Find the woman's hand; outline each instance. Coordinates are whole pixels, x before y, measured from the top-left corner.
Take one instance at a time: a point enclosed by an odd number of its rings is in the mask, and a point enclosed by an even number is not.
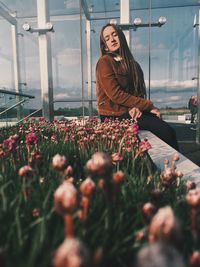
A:
[[[134,121],[136,121],[141,117],[142,113],[139,109],[134,107],[134,109],[133,107],[130,111],[129,109],[129,114]]]
[[[161,116],[160,111],[156,108],[154,108],[149,112],[154,114],[158,117],[161,118]]]

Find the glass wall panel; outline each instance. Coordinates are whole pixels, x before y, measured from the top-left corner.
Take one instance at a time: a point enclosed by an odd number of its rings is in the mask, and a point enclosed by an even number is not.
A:
[[[12,39],[11,26],[6,20],[2,19],[0,21],[0,68],[1,72],[0,87],[6,88],[10,90],[14,88],[13,71],[13,56]]]
[[[51,21],[54,27],[54,32],[49,34],[51,37],[52,57],[53,77],[53,82],[54,100],[70,100],[69,102],[56,102],[54,106],[55,110],[62,108],[69,108],[78,107],[83,108],[83,106],[88,107],[87,80],[86,40],[85,23],[84,15],[80,16],[79,12],[80,12],[79,0],[74,1],[49,1],[50,12],[51,16]],[[25,108],[34,110],[42,108],[41,94],[39,54],[38,39],[38,33],[32,33],[24,31],[22,27],[24,23],[28,23],[33,28],[37,28],[37,1],[30,1],[18,0],[9,5],[9,9],[13,10],[17,10],[17,14],[19,25],[19,32],[18,36],[19,46],[19,54],[20,68],[21,84],[20,86],[23,92],[35,96],[35,100],[30,100],[27,104],[23,104]],[[13,76],[10,74],[9,82],[12,81]],[[79,101],[71,101],[79,98]],[[5,68],[5,72],[8,73],[8,72]]]
[[[144,72],[145,79],[147,90],[147,94],[158,108],[168,109],[187,108],[190,96],[197,93],[197,81],[195,78],[197,75],[197,50],[198,46],[197,33],[197,29],[193,27],[193,25],[195,14],[198,14],[198,7],[192,6],[185,7],[159,8],[153,9],[135,10],[131,12],[131,22],[133,23],[134,19],[138,17],[142,18],[142,23],[157,23],[160,16],[164,16],[167,20],[166,24],[161,27],[145,27],[139,28],[135,31],[131,29],[131,43],[130,48],[135,58],[140,64]],[[92,40],[93,70],[93,79],[95,79],[95,66],[99,56],[100,56],[99,43],[99,36],[101,27],[111,20],[109,18],[105,20],[93,20],[92,25],[94,32],[91,36]],[[118,18],[116,23],[120,24],[120,19]],[[95,85],[93,88],[95,93]]]
[[[0,121],[6,121],[9,115],[8,112],[2,113],[3,111],[7,109],[11,106],[16,104],[17,98],[16,100],[16,96],[6,94],[7,91],[15,91],[14,80],[14,67],[13,56],[12,35],[11,27],[10,23],[2,18],[0,18],[0,74],[0,91],[0,113],[1,113],[0,117]],[[16,117],[16,112],[15,115]]]
[[[139,17],[141,18],[143,23],[158,22],[159,16],[165,16],[167,19],[167,23],[161,27],[139,28],[135,31],[132,32],[132,43],[131,48],[135,57],[141,65],[144,71],[147,89],[148,94],[149,92],[149,78],[150,80],[150,97],[158,108],[176,108],[187,107],[191,94],[196,94],[196,90],[197,84],[193,77],[197,76],[197,34],[196,30],[193,26],[194,17],[198,10],[196,7],[180,7],[178,8],[152,9],[151,14],[148,10],[132,12],[132,18]]]
[[[19,33],[18,36],[19,52],[20,74],[21,89],[23,93],[28,94],[35,96],[35,99],[32,99],[28,102],[24,104],[25,116],[28,112],[32,112],[35,110],[42,108],[41,97],[40,73],[39,56],[38,37],[38,33],[32,33],[24,31],[22,26],[25,22],[30,24],[32,28],[37,27],[37,23],[32,20],[18,20],[18,29]]]
[[[66,16],[64,20],[60,21],[53,21],[55,31],[52,35],[52,53],[53,75],[54,97],[55,102],[54,106],[55,110],[62,108],[75,108],[77,107],[82,108],[82,106],[88,107],[87,98],[88,100],[87,89],[87,73],[86,50],[86,39],[85,24],[84,17],[81,21],[82,25],[80,23],[80,16],[70,17],[72,18]],[[59,102],[63,100],[66,100],[66,102]],[[87,102],[83,103],[84,99]],[[82,67],[83,69],[83,76],[82,73]]]

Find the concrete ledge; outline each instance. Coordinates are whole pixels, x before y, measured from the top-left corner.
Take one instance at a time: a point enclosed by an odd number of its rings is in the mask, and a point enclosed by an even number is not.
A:
[[[147,138],[150,143],[152,147],[153,148],[149,150],[149,154],[152,160],[157,167],[158,168],[162,170],[164,169],[164,159],[168,159],[170,163],[173,153],[177,152],[177,151],[163,141],[159,138],[150,132],[148,131],[144,131],[140,130],[139,135],[140,139],[144,139]],[[179,152],[178,151],[180,158],[178,162],[177,163],[177,169],[181,171],[184,175],[183,179],[188,180],[190,180],[194,182],[199,186],[200,186],[200,167],[195,164]]]
[[[0,121],[0,128],[11,126],[15,125],[17,122],[15,121]]]

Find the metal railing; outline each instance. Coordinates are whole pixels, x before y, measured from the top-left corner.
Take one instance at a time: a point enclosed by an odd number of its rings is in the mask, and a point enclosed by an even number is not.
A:
[[[34,111],[20,120],[16,123],[18,124],[22,122],[32,116],[36,114],[41,111],[42,111],[42,108],[38,109]]]
[[[17,100],[17,102],[12,105],[8,107],[6,106],[12,101],[9,101],[3,106],[0,107],[3,108],[5,107],[5,109],[0,112],[0,116],[1,116],[8,113],[6,112],[13,110],[15,108],[17,108],[17,112],[19,120],[21,119],[22,113],[22,107],[21,105],[30,99],[34,99],[35,97],[35,96],[23,93],[16,92],[9,90],[4,89],[0,89],[0,94],[2,94],[6,96],[15,96]]]
[[[74,102],[81,102],[79,103],[83,102],[82,103],[83,106],[86,101],[87,103],[88,101],[89,107],[88,106],[89,112],[89,116],[92,116],[93,114],[93,102],[96,102],[96,99],[81,99],[76,98],[72,99],[60,99],[52,101],[55,103],[64,102],[68,103],[67,102],[71,103],[69,102],[73,103]],[[84,107],[84,105],[83,107],[83,117],[85,116]]]
[[[26,97],[30,99],[33,98],[34,98],[36,97],[28,94],[20,93],[12,91],[9,91],[4,89],[0,89],[0,93],[11,95],[13,95],[17,96]]]

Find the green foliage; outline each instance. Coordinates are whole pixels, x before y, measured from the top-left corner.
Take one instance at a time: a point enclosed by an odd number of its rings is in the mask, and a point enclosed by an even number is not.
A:
[[[58,108],[58,109],[54,111],[54,115],[57,116],[61,116],[59,115],[66,116],[78,116],[78,117],[83,115],[83,109],[82,107],[79,107],[75,108]],[[89,109],[86,107],[84,107],[84,112],[85,116],[88,116],[89,114]],[[92,112],[94,116],[95,115],[98,115],[97,110],[93,108]]]

